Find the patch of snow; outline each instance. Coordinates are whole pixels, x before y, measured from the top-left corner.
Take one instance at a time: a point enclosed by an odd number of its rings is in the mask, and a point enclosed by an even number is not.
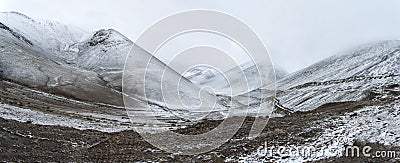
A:
[[[308,143],[301,145],[287,145],[295,149],[310,149],[311,146],[313,152],[308,155],[297,155],[285,157],[279,156],[274,156],[268,159],[274,159],[274,162],[299,162],[316,161],[328,158],[344,156],[344,152],[347,146],[351,146],[355,141],[373,143],[378,143],[383,145],[399,147],[400,145],[400,130],[398,126],[400,126],[400,102],[394,102],[394,103],[381,106],[368,106],[355,111],[347,113],[343,116],[336,118],[321,120],[320,125],[325,126],[323,133],[314,140]],[[245,162],[267,162],[272,160],[266,160],[265,156],[256,151],[249,155],[242,156],[236,161]],[[230,158],[225,161],[231,161],[234,159]],[[326,127],[334,125],[334,127]]]
[[[5,104],[0,104],[0,117],[5,119],[14,120],[21,122],[25,122],[29,121],[34,124],[45,125],[54,125],[67,127],[71,127],[82,130],[92,129],[104,132],[117,132],[125,130],[130,130],[132,129],[131,125],[121,125],[117,123],[92,122],[78,119],[66,116],[50,114],[32,110],[28,109],[21,108]]]

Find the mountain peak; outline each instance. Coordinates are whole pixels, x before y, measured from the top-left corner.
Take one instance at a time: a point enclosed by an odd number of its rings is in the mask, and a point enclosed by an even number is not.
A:
[[[2,35],[9,37],[9,32],[16,38],[31,46],[35,45],[32,47],[34,51],[39,52],[47,57],[47,58],[59,61],[64,60],[67,55],[65,55],[63,49],[79,41],[83,36],[86,32],[74,27],[71,27],[61,23],[54,21],[31,18],[21,13],[17,12],[0,12],[0,22],[3,24],[2,27],[6,32],[0,33]]]
[[[129,39],[117,31],[113,29],[102,29],[97,31],[96,31],[87,43],[88,43],[89,46],[95,46],[101,44],[107,44],[110,42],[114,41],[118,41],[131,42]]]

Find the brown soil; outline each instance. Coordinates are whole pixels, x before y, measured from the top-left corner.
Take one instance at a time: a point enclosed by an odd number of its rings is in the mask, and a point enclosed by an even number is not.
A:
[[[155,161],[198,162],[220,162],[229,157],[237,158],[242,155],[250,153],[254,151],[266,141],[271,144],[279,145],[296,144],[303,144],[316,138],[324,129],[316,127],[306,130],[310,126],[318,126],[319,119],[332,118],[337,117],[345,113],[369,104],[358,102],[346,102],[342,103],[327,104],[313,111],[292,114],[282,118],[271,118],[260,136],[252,140],[242,139],[248,137],[248,132],[252,124],[253,118],[247,118],[242,127],[232,139],[217,149],[210,152],[198,155],[190,156],[175,155],[161,151],[157,149],[142,139],[141,136],[133,131],[125,131],[114,133],[107,133],[91,130],[79,130],[72,128],[56,126],[45,126],[0,119],[0,161],[59,161],[63,162],[76,161]],[[194,125],[187,128],[176,131],[183,134],[194,134],[203,133],[217,126],[221,122],[208,120]],[[365,158],[333,158],[326,161],[369,161]]]

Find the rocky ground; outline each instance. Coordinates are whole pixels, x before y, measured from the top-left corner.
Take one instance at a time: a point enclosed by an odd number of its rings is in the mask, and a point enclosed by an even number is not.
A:
[[[327,104],[309,112],[299,112],[283,117],[270,119],[266,127],[260,136],[252,140],[246,139],[253,120],[253,118],[247,118],[242,127],[236,135],[226,143],[217,149],[207,153],[191,156],[174,155],[158,150],[141,138],[141,136],[133,131],[125,131],[109,133],[92,130],[80,130],[68,127],[40,125],[33,124],[28,121],[24,123],[10,120],[0,119],[0,160],[5,161],[117,161],[166,161],[189,162],[199,162],[248,161],[266,161],[272,159],[279,160],[288,158],[278,156],[268,157],[258,157],[254,160],[247,158],[266,142],[277,146],[294,145],[299,145],[317,141],[320,136],[325,132],[328,127],[326,123],[321,123],[327,119],[334,119],[356,111],[366,106],[383,104],[388,102],[370,101],[362,102],[348,102]],[[221,122],[208,120],[175,132],[185,134],[194,134],[203,133],[213,128]],[[393,158],[381,159],[376,159],[361,157],[346,157],[345,156],[322,159],[318,160],[322,162],[329,161],[397,161]],[[371,145],[375,150],[380,149],[400,151],[399,147],[377,143],[365,142],[367,143],[354,142],[355,145]],[[337,128],[340,124],[331,123],[330,127]]]
[[[397,128],[400,123],[399,117],[400,111],[400,102],[398,88],[385,93],[372,92],[364,100],[335,103],[328,103],[310,111],[290,113],[283,117],[271,118],[260,136],[254,139],[248,139],[248,133],[252,125],[254,118],[248,117],[234,137],[218,148],[207,153],[191,156],[175,155],[159,150],[148,143],[137,133],[129,129],[129,120],[123,108],[118,108],[100,104],[80,102],[41,93],[20,85],[4,81],[0,85],[0,115],[5,118],[0,118],[0,161],[113,161],[166,161],[189,162],[219,162],[228,161],[232,162],[243,161],[247,162],[260,161],[354,161],[358,162],[367,161],[399,161],[394,158],[384,158],[380,159],[363,157],[345,157],[343,153],[346,146],[354,145],[362,147],[368,145],[375,150],[388,150],[397,151],[400,157],[400,132]],[[336,152],[334,156],[327,155],[307,157],[289,157],[284,155],[260,156],[255,151],[266,143],[272,146],[313,146],[319,149],[324,146],[337,147]],[[207,132],[220,124],[220,120],[208,120],[174,131],[182,134],[193,135]],[[346,140],[334,145],[331,140],[346,138]],[[22,109],[13,110],[13,107]]]

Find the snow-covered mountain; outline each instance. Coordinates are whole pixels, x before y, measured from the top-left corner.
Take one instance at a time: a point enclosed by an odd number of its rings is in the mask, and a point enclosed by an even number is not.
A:
[[[215,101],[215,97],[207,92],[201,91],[201,89],[179,74],[174,71],[162,62],[135,44],[127,38],[118,32],[112,29],[97,31],[90,35],[71,27],[56,22],[32,19],[22,14],[14,12],[0,13],[1,59],[1,75],[2,79],[8,80],[44,91],[80,100],[111,104],[116,105],[123,105],[122,100],[122,74],[126,57],[131,49],[140,56],[140,59],[147,59],[151,58],[151,63],[146,74],[146,87],[148,90],[145,95],[141,94],[135,94],[135,98],[139,99],[141,108],[148,102],[156,104],[160,107],[167,107],[164,102],[166,92],[162,92],[161,85],[161,81],[166,88],[171,88],[179,83],[179,100],[182,100],[185,105],[195,108],[201,104],[208,103],[210,107]],[[143,74],[137,73],[144,70],[137,69],[133,72],[128,74],[130,80],[143,79]],[[134,89],[141,89],[142,85],[129,85]],[[139,61],[134,66],[141,68],[139,66],[147,63]],[[160,74],[164,72],[169,79],[161,78]],[[200,98],[207,98],[204,103]],[[202,97],[198,96],[202,92]]]
[[[360,148],[366,144],[381,144],[387,147],[398,147],[400,143],[399,138],[400,132],[398,128],[399,122],[400,86],[400,41],[386,41],[372,44],[331,57],[290,75],[278,81],[277,86],[278,90],[275,105],[279,112],[295,119],[290,121],[289,128],[302,124],[303,120],[295,121],[304,117],[309,118],[311,113],[316,115],[316,122],[306,125],[306,128],[295,132],[304,132],[309,133],[313,129],[323,130],[320,134],[315,134],[311,139],[307,137],[303,143],[287,143],[286,146],[292,146],[296,148],[312,147],[317,151],[323,151],[328,148],[335,149],[333,153],[329,152],[305,156],[294,155],[288,157],[281,155],[277,157],[271,156],[278,162],[323,162],[336,161],[344,157],[348,158],[347,147],[351,146]],[[267,155],[259,155],[259,151],[244,157],[243,162],[251,162],[264,161]],[[255,98],[259,97],[260,92],[266,91],[266,89],[259,89],[250,93]],[[295,134],[288,134],[289,139],[298,138]],[[372,160],[358,159],[367,162]],[[396,162],[396,160],[390,160],[386,162]]]
[[[98,73],[102,79],[106,81],[108,86],[109,86],[121,91],[121,86],[122,70],[125,59],[129,51],[133,44],[130,40],[118,32],[112,29],[95,31],[93,34],[89,34],[89,33],[77,28],[52,21],[34,19],[20,13],[14,12],[6,12],[4,13],[0,13],[0,21],[2,22],[3,26],[9,28],[9,31],[2,31],[4,35],[8,35],[11,33],[19,37],[14,37],[17,41],[27,43],[31,49],[35,51],[39,54],[56,62],[70,65],[70,66]]]
[[[262,64],[257,70],[257,66],[252,61],[248,61],[238,66],[232,68],[222,73],[210,67],[205,67],[203,66],[192,69],[186,73],[188,75],[183,75],[193,83],[202,87],[207,86],[211,87],[219,94],[230,94],[231,88],[240,88],[241,92],[245,93],[245,92],[254,90],[261,87],[267,83],[262,83],[261,75],[261,71],[267,72],[268,71],[273,70]],[[281,78],[287,74],[287,72],[279,68],[275,73],[270,74],[276,74],[276,78]]]
[[[197,85],[203,85],[213,78],[219,75],[223,75],[220,72],[211,67],[205,66],[197,66],[189,70],[183,74],[184,77],[189,80],[193,83]]]
[[[91,101],[101,103],[107,103],[117,105],[122,105],[122,99],[118,93],[106,87],[106,84],[96,73],[60,64],[50,59],[44,57],[39,53],[18,43],[11,39],[0,35],[0,68],[1,70],[0,75],[1,79],[5,79],[44,91],[57,94],[76,99],[86,101]],[[93,98],[92,94],[96,94],[96,98]]]
[[[17,33],[24,37],[23,39],[19,39],[23,42],[29,41],[31,48],[43,55],[51,59],[59,61],[66,61],[70,59],[70,56],[66,55],[64,52],[68,46],[77,42],[84,36],[88,33],[80,29],[72,26],[68,26],[57,22],[45,20],[37,19],[33,19],[23,14],[16,12],[0,12],[0,21],[3,25],[8,27],[15,33]],[[4,31],[1,33],[4,34]]]
[[[340,55],[336,55],[288,76],[278,81],[277,86],[279,90],[277,97],[281,105],[295,111],[302,111],[314,109],[326,103],[348,101],[357,101],[371,96],[377,92],[387,94],[387,98],[394,97],[389,95],[392,89],[399,89],[398,86],[400,79],[400,41],[386,41],[357,49]]]
[[[0,33],[2,46],[1,49],[2,53],[1,56],[2,62],[1,66],[2,74],[2,78],[32,87],[80,100],[122,105],[122,99],[121,94],[107,87],[111,84],[95,71],[82,68],[72,62],[79,60],[78,54],[85,55],[95,55],[87,53],[85,54],[79,53],[80,49],[71,46],[78,44],[85,34],[82,30],[56,22],[44,20],[33,19],[25,15],[15,12],[8,12],[6,13],[0,13],[0,20],[1,26]],[[90,96],[97,93],[98,97]]]
[[[83,41],[75,43],[68,47],[68,54],[73,57],[69,60],[69,64],[79,68],[98,73],[108,84],[111,87],[121,92],[122,78],[122,72],[125,60],[133,44],[129,39],[118,32],[112,29],[107,30],[101,30],[94,32],[92,36],[83,40]]]

